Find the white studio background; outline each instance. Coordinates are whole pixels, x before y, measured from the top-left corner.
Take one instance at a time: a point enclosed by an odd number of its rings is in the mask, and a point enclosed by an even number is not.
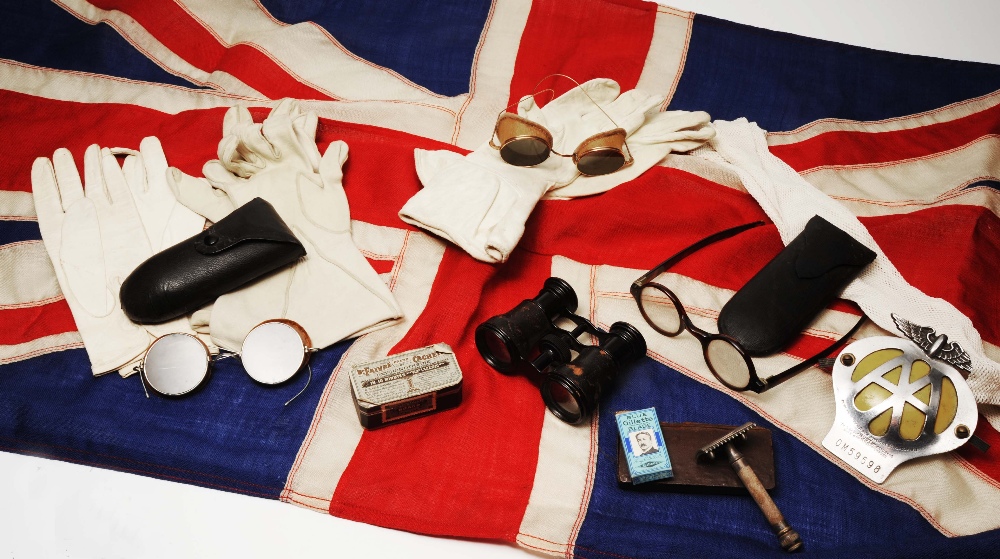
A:
[[[313,512],[282,503],[85,466],[0,452],[0,559],[17,558],[193,558],[240,557],[246,559],[285,557],[309,558],[392,557],[449,559],[526,557],[531,554],[512,546],[424,536],[374,527]],[[664,3],[681,9],[760,27],[883,50],[1000,64],[1000,34],[994,29],[1000,18],[1000,2],[993,0],[840,0],[834,1],[782,0],[669,0]],[[489,505],[484,503],[483,515],[489,515]]]

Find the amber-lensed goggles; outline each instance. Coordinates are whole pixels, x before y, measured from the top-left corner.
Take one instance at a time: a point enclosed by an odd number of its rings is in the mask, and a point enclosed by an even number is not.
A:
[[[582,141],[572,154],[564,154],[554,151],[552,134],[542,125],[507,111],[517,103],[509,106],[498,116],[490,146],[498,150],[501,157],[508,164],[520,167],[531,167],[540,164],[549,158],[551,154],[572,159],[580,173],[586,176],[596,176],[610,174],[632,164],[633,160],[626,145],[626,131],[622,128],[591,98],[577,81],[570,77],[562,74],[553,74],[542,79],[531,95],[533,99],[538,93],[538,85],[552,77],[563,77],[573,81],[616,128],[590,136]]]

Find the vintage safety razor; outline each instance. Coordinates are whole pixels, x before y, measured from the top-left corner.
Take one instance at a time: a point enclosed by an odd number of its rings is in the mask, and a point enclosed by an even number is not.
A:
[[[736,447],[737,442],[747,441],[747,432],[756,426],[753,422],[748,422],[699,450],[696,455],[697,460],[710,461],[725,456],[743,484],[748,490],[764,514],[778,538],[781,546],[786,552],[794,552],[800,550],[803,546],[800,536],[787,522],[753,470],[746,462],[743,455]]]

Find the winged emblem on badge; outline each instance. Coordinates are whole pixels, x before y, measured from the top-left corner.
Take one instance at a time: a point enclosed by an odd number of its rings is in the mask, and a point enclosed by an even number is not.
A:
[[[937,335],[933,328],[920,326],[893,314],[891,316],[900,331],[908,338],[919,346],[926,354],[932,358],[944,361],[958,369],[970,372],[972,364],[971,358],[958,342],[949,342],[946,335]]]

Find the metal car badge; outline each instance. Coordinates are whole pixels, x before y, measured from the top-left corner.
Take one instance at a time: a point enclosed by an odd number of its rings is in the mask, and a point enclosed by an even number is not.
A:
[[[967,369],[972,365],[969,357],[956,342],[949,342],[945,335],[936,335],[933,329],[916,325],[893,315],[899,328],[909,339],[885,336],[866,338],[846,346],[836,360],[832,374],[837,413],[833,426],[823,441],[823,446],[851,467],[876,483],[882,483],[898,465],[912,459],[951,451],[968,441],[977,426],[978,412],[974,397],[959,369]]]

